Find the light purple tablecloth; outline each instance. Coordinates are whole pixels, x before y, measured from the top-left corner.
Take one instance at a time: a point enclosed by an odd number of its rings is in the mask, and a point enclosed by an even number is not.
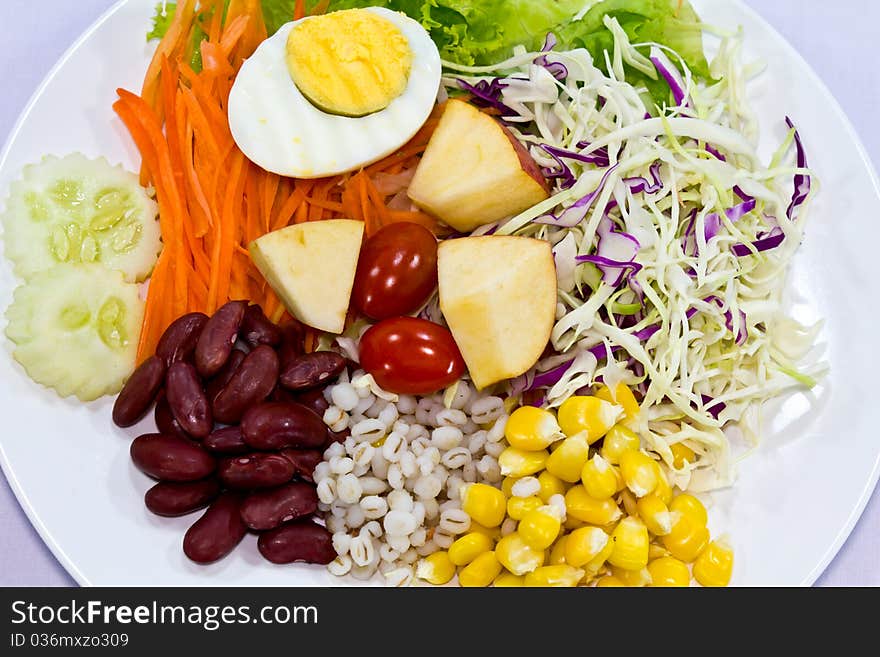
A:
[[[880,4],[873,0],[841,0],[831,3],[821,0],[745,0],[766,17],[806,58],[832,90],[853,122],[874,162],[880,164],[880,129],[877,118],[880,101],[880,70],[876,65],[877,26],[880,21]],[[61,54],[115,0],[1,0],[0,5],[0,81],[4,93],[0,106],[0,140],[4,140],[33,91]],[[74,584],[32,528],[3,477],[0,477],[0,586],[58,586]],[[858,525],[845,545],[819,581],[820,586],[880,586],[880,493],[876,491]]]

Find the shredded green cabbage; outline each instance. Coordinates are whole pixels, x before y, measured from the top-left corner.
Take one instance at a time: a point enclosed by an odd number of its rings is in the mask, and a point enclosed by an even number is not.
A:
[[[760,405],[785,391],[814,385],[827,369],[823,363],[804,363],[819,327],[803,327],[782,314],[781,303],[786,273],[801,240],[816,182],[812,172],[792,163],[793,128],[769,165],[762,165],[756,149],[758,125],[746,97],[746,83],[760,68],[740,64],[741,33],[725,36],[710,69],[715,81],[700,82],[680,53],[659,45],[683,75],[687,101],[678,106],[646,103],[647,53],[652,43],[635,43],[614,17],[604,16],[610,43],[604,57],[580,48],[550,53],[545,62],[564,64],[568,75],[559,81],[536,59],[544,54],[519,48],[512,58],[492,66],[474,67],[445,62],[449,89],[499,77],[504,85],[498,100],[516,114],[504,117],[541,167],[558,166],[543,145],[587,155],[607,148],[608,168],[566,159],[576,181],[567,189],[558,183],[550,199],[499,225],[496,234],[529,235],[553,243],[560,285],[557,321],[550,338],[557,355],[541,363],[526,378],[574,359],[572,365],[547,394],[547,405],[557,406],[582,387],[604,380],[642,386],[644,394],[639,430],[650,448],[667,464],[674,485],[699,491],[730,485],[735,475],[726,429],[735,426],[750,440],[759,436]],[[607,284],[592,264],[578,264],[574,257],[596,254],[600,224],[610,218],[615,230],[636,237],[640,246],[634,262],[642,268],[616,285]],[[572,228],[536,223],[534,219],[561,211],[598,189],[598,195],[582,222]],[[810,176],[813,184],[809,199],[789,218],[787,211],[796,174]],[[785,237],[776,249],[738,256],[731,247],[751,244],[775,230]],[[625,181],[636,176],[651,180],[651,165],[658,163],[662,189],[653,193],[633,191]],[[683,441],[698,454],[697,462],[675,471],[670,446]],[[754,199],[754,208],[732,221],[724,212],[741,202],[740,194]],[[717,231],[706,232],[713,215],[719,217]]]

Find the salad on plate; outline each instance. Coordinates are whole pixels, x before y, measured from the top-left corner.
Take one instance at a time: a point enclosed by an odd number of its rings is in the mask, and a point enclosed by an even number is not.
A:
[[[132,432],[131,460],[152,481],[143,501],[153,514],[171,517],[199,513],[183,538],[183,552],[196,564],[217,562],[254,534],[261,554],[272,564],[324,564],[333,575],[400,585],[541,586],[726,586],[735,568],[728,537],[710,536],[702,493],[735,485],[737,464],[761,438],[763,404],[784,393],[815,387],[828,368],[812,355],[819,326],[803,326],[784,314],[785,273],[802,241],[817,182],[794,114],[778,116],[788,134],[768,162],[757,154],[758,125],[746,88],[763,66],[743,62],[741,30],[703,24],[687,0],[426,0],[183,0],[159,3],[148,36],[157,46],[140,90],[119,89],[114,109],[142,158],[139,173],[73,152],[31,164],[11,186],[2,216],[5,252],[21,282],[6,313],[14,358],[35,382],[85,402],[115,394],[112,422]]]

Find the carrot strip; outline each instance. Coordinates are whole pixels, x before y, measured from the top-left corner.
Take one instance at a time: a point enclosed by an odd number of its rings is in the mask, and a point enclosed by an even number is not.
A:
[[[304,0],[296,0],[294,7],[293,20],[298,20],[306,16],[306,9]]]
[[[330,4],[330,0],[320,0],[311,11],[311,15],[321,15],[326,13],[328,9]]]
[[[186,0],[178,2],[171,24],[156,50],[145,75],[142,87],[141,96],[154,110],[159,111],[159,80],[162,58],[171,57],[179,53],[182,44],[186,42],[190,30],[195,17],[196,0]]]

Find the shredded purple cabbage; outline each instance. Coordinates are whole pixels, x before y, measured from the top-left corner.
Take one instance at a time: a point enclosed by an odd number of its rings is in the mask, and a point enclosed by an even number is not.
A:
[[[606,167],[610,166],[610,158],[607,146],[603,146],[588,154],[582,157],[595,157],[596,159],[595,164],[600,167]],[[581,149],[589,148],[591,145],[590,141],[582,140],[576,144],[576,148]]]
[[[675,105],[679,107],[689,105],[686,101],[686,94],[685,83],[680,72],[662,50],[655,46],[651,48],[649,59],[654,65],[658,72],[668,84],[672,92]]]
[[[457,82],[458,86],[463,90],[471,94],[473,103],[480,107],[491,107],[500,111],[502,116],[515,116],[517,113],[501,101],[502,94],[502,90],[508,86],[502,79],[497,77],[489,81],[485,80],[481,80],[472,85],[458,78]]]
[[[547,179],[560,179],[560,189],[567,189],[575,185],[576,179],[571,169],[563,160],[567,159],[594,165],[601,168],[609,167],[607,149],[600,149],[593,153],[586,155],[546,144],[540,144],[539,147],[547,153],[556,163],[556,167],[543,167],[542,172]]]
[[[793,221],[795,211],[805,202],[809,195],[811,190],[811,179],[809,175],[798,173],[794,178],[794,192],[789,206],[787,210],[787,217]],[[795,130],[794,135],[796,150],[796,162],[798,168],[808,168],[808,164],[805,149],[798,131],[789,117],[786,117],[785,121],[789,128]]]
[[[642,192],[649,194],[654,194],[662,190],[663,186],[663,182],[660,178],[660,170],[662,163],[658,161],[651,165],[649,170],[652,178],[652,183],[643,177],[632,177],[623,179],[623,182],[628,185],[633,194]]]
[[[535,219],[534,223],[551,225],[569,228],[576,226],[583,221],[596,199],[601,193],[610,176],[618,165],[614,165],[605,172],[599,184],[595,190],[580,199],[557,215],[551,213],[543,215]]]
[[[776,248],[784,242],[785,236],[783,231],[777,227],[769,232],[761,235],[756,241],[751,243],[751,249],[749,245],[740,243],[732,246],[731,251],[738,257],[746,257],[753,254],[755,251],[760,252],[768,251]]]
[[[701,393],[701,400],[703,403],[705,411],[709,413],[717,421],[721,412],[726,409],[726,404],[719,402],[713,403],[715,398]]]
[[[740,219],[754,210],[757,204],[755,198],[749,198],[751,199],[725,210],[725,214],[732,223],[737,223]],[[705,238],[707,242],[717,236],[722,224],[720,216],[713,212],[704,219],[704,230]]]
[[[741,345],[745,343],[748,337],[747,318],[744,312],[739,310],[739,327],[735,334],[736,345]],[[729,309],[724,311],[725,323],[726,328],[732,333],[734,333],[733,316]],[[716,296],[712,295],[705,298],[704,301],[715,305],[721,310],[725,307],[725,302]]]
[[[550,62],[545,54],[533,60],[535,64],[544,67],[556,80],[565,80],[569,74],[567,67],[562,62]],[[553,50],[559,41],[553,33],[548,33],[545,39],[541,52],[547,53]]]
[[[708,153],[712,155],[717,159],[723,162],[727,162],[727,158],[718,150],[711,145],[706,143],[705,149]]]

